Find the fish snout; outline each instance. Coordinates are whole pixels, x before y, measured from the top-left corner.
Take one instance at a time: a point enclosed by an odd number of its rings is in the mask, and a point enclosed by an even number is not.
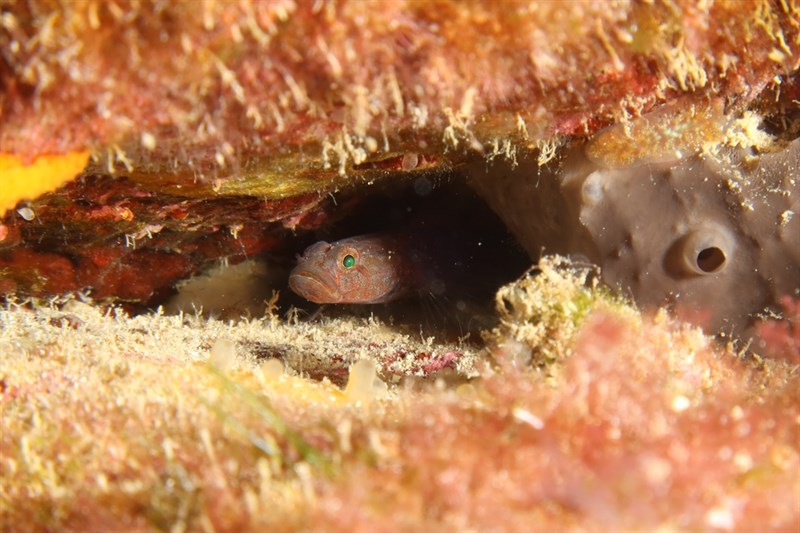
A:
[[[305,268],[297,267],[290,273],[289,282],[289,286],[293,292],[312,302],[320,304],[331,303],[337,303],[341,297],[336,289],[335,284],[317,276]]]

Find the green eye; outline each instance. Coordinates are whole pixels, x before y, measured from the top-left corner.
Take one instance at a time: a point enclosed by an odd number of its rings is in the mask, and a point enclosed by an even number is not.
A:
[[[355,265],[356,261],[354,256],[352,255],[347,255],[342,259],[342,264],[345,268],[349,269],[353,267]]]

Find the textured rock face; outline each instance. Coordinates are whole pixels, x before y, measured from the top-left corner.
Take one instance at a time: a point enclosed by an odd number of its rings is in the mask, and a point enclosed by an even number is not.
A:
[[[720,148],[698,154],[697,136],[688,133],[676,141],[675,150],[666,150],[664,141],[642,150],[642,138],[628,137],[631,146],[624,159],[602,155],[597,146],[607,132],[601,132],[596,138],[566,155],[560,169],[550,173],[540,171],[535,162],[526,159],[517,167],[499,166],[487,173],[477,169],[471,173],[477,186],[533,257],[544,251],[582,257],[601,266],[605,282],[630,294],[641,305],[648,307],[670,304],[681,313],[713,330],[733,328],[738,331],[750,324],[755,314],[777,304],[781,296],[800,290],[800,169],[800,139],[770,149],[775,150],[756,156],[741,148]]]
[[[584,2],[417,2],[401,0],[370,2],[221,1],[183,4],[151,1],[113,3],[33,0],[4,7],[0,25],[0,80],[4,88],[0,134],[3,150],[28,157],[92,148],[107,167],[165,187],[203,177],[194,190],[207,190],[216,178],[223,192],[252,191],[275,193],[288,169],[298,180],[290,189],[294,195],[314,187],[315,175],[326,170],[348,172],[360,163],[382,161],[408,149],[436,155],[444,147],[483,145],[513,137],[536,142],[557,133],[582,134],[623,115],[627,109],[643,109],[682,93],[735,94],[748,101],[777,76],[798,68],[792,52],[798,36],[797,1],[761,2],[752,9],[742,9],[740,1],[645,3],[623,0],[611,4]],[[166,171],[174,175],[172,181],[157,177]],[[303,165],[293,163],[302,154]]]
[[[368,194],[362,185],[387,178],[448,171],[476,158],[513,158],[534,149],[546,160],[571,139],[580,140],[602,128],[678,100],[723,101],[730,109],[782,116],[800,100],[800,5],[797,0],[753,2],[753,9],[743,9],[740,0],[645,2],[478,2],[384,0],[378,9],[371,2],[219,1],[181,3],[32,0],[5,5],[0,16],[0,214],[0,294],[48,295],[85,290],[99,298],[151,302],[180,279],[220,259],[235,261],[282,244],[286,228],[319,228],[329,217],[326,195],[342,189]],[[697,141],[713,141],[715,116],[711,114],[708,128],[695,131]],[[612,142],[594,154],[607,158]]]

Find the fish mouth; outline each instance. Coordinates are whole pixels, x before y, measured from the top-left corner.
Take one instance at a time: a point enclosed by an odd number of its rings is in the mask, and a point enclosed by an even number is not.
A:
[[[289,279],[289,286],[293,292],[312,302],[320,304],[333,303],[340,301],[341,296],[333,283],[305,269],[299,269],[295,268],[291,273]]]

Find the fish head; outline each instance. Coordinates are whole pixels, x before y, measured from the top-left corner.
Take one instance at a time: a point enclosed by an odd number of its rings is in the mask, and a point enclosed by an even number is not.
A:
[[[403,283],[402,259],[390,243],[378,236],[359,236],[331,243],[319,242],[307,248],[299,259],[297,265],[290,274],[289,285],[294,292],[308,300],[319,304],[330,303],[380,303],[394,299],[398,296]]]

